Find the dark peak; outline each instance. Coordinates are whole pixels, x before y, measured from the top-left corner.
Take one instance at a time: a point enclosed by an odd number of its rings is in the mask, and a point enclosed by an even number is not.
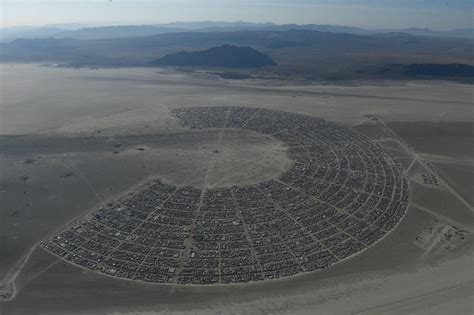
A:
[[[188,52],[183,51],[178,53],[170,54],[150,62],[153,65],[176,66],[200,66],[211,67],[234,68],[257,68],[270,65],[275,65],[274,61],[264,54],[250,47],[241,47],[225,44],[224,45],[207,49],[202,51]]]

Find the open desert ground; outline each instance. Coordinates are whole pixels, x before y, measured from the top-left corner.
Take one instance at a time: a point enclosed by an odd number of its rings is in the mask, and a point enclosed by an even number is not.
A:
[[[5,64],[0,64],[0,295],[0,314],[156,314],[182,313],[197,314],[257,314],[262,313],[293,314],[446,314],[446,309],[461,314],[473,313],[474,283],[473,261],[474,201],[472,194],[474,169],[474,121],[472,85],[446,82],[369,82],[330,84],[306,84],[263,79],[241,80],[225,80],[209,73],[185,73],[153,68],[70,69],[34,64]],[[183,127],[171,113],[172,109],[198,106],[232,106],[274,109],[318,117],[358,131],[380,145],[403,165],[410,184],[410,203],[406,214],[396,228],[380,241],[362,253],[323,270],[275,280],[235,285],[193,286],[149,284],[111,278],[79,268],[45,251],[37,244],[98,207],[132,191],[150,178],[157,178],[174,185],[201,186],[204,180],[211,187],[252,184],[276,177],[292,166],[285,144],[273,138],[254,132],[239,130],[193,130]],[[211,177],[204,170],[213,161]],[[214,147],[218,137],[221,145]]]

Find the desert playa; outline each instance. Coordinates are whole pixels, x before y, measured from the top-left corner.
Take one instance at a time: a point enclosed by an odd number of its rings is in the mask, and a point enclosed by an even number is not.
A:
[[[176,313],[203,314],[275,313],[280,314],[398,314],[405,313],[424,314],[454,312],[462,314],[472,312],[473,288],[474,182],[474,126],[472,85],[438,81],[359,81],[332,83],[283,80],[276,78],[227,79],[205,71],[187,72],[158,68],[73,69],[41,64],[1,63],[0,71],[0,314],[7,314],[162,314]],[[252,186],[278,178],[296,166],[291,146],[276,134],[237,128],[191,127],[180,120],[179,113],[186,108],[213,110],[226,107],[245,112],[256,108],[269,113],[280,112],[327,121],[376,147],[380,147],[408,185],[406,205],[395,223],[375,242],[324,268],[291,273],[259,281],[229,281],[236,283],[224,284],[222,273],[211,285],[180,284],[179,280],[150,282],[112,276],[81,267],[48,249],[44,244],[96,214],[98,209],[121,200],[155,179],[173,187],[208,187],[215,189]]]

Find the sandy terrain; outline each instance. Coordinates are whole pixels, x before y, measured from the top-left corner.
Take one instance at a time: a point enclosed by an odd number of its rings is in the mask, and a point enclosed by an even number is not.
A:
[[[148,69],[63,69],[30,65],[9,65],[0,65],[0,278],[7,301],[0,302],[0,314],[51,313],[144,314],[177,312],[206,313],[363,314],[447,314],[469,314],[473,312],[473,247],[474,213],[471,191],[474,160],[471,144],[473,140],[472,86],[448,83],[400,83],[354,86],[284,86],[284,82],[227,81],[203,74],[193,75]],[[226,145],[217,150],[213,147],[218,131],[191,131],[183,129],[168,110],[175,107],[221,105],[265,107],[313,115],[353,127],[377,141],[403,164],[411,181],[411,204],[405,217],[398,227],[383,240],[363,253],[323,271],[263,283],[206,288],[138,284],[106,277],[77,268],[50,255],[35,245],[38,241],[59,230],[67,223],[86,214],[93,207],[122,195],[151,176],[157,176],[174,184],[189,183],[199,186],[202,181],[202,170],[210,156],[219,155],[219,162],[212,182],[214,186],[257,182],[276,176],[289,166],[284,145],[272,138],[249,132],[227,131],[224,136]]]

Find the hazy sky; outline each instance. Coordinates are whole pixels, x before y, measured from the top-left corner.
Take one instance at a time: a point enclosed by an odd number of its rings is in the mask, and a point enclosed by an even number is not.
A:
[[[359,26],[374,28],[394,28],[425,27],[433,29],[472,28],[473,8],[472,0],[310,0],[0,0],[1,20],[2,27],[13,26],[54,24],[61,23],[81,23],[94,25],[131,24],[144,24],[163,23],[175,21],[195,21],[199,20],[269,22],[307,24],[311,23]]]

